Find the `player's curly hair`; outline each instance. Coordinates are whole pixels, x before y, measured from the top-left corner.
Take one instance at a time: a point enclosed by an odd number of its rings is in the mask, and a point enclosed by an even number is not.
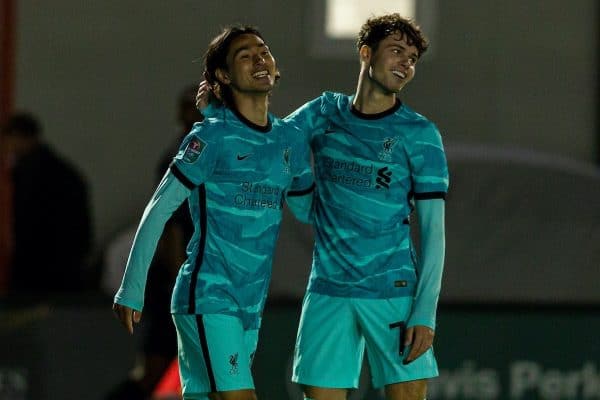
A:
[[[224,28],[210,43],[204,57],[205,68],[203,74],[204,78],[211,87],[211,91],[209,95],[209,102],[219,104],[223,104],[230,107],[234,105],[232,91],[228,86],[220,83],[216,75],[216,70],[220,68],[226,70],[227,68],[227,56],[231,43],[238,37],[244,34],[251,34],[256,36],[264,41],[263,37],[256,27],[248,25],[234,25]],[[278,70],[275,79],[277,82],[280,76]]]
[[[429,45],[428,39],[423,34],[420,27],[412,20],[403,17],[397,13],[395,13],[369,18],[361,28],[357,40],[357,49],[360,49],[364,44],[376,50],[380,42],[388,36],[397,32],[399,32],[405,36],[408,44],[413,45],[417,48],[419,57],[426,51]]]

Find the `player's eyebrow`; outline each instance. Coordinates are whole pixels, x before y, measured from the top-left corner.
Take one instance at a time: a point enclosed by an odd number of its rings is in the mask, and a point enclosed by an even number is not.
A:
[[[393,43],[388,46],[391,48],[398,48],[404,51],[405,50],[407,50],[407,47],[402,44],[398,43]],[[411,51],[408,55],[417,59],[419,58],[419,54],[418,51]]]
[[[250,46],[243,46],[235,50],[234,55],[233,53],[233,58],[235,58],[239,53],[243,51],[248,50],[252,47],[263,48],[267,48],[268,50],[268,46],[264,43],[261,43],[256,45]]]

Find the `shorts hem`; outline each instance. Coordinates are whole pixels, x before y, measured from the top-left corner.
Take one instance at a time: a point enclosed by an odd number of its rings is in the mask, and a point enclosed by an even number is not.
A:
[[[439,376],[439,372],[433,372],[431,373],[415,374],[415,376],[405,377],[394,379],[386,379],[385,382],[372,382],[372,384],[375,389],[380,389],[388,385],[408,382],[416,380],[429,379],[434,378]]]
[[[294,383],[305,386],[309,386],[328,389],[358,389],[358,383],[352,383],[347,385],[341,384],[334,384],[326,383],[317,379],[303,378],[293,377],[292,380]]]
[[[246,390],[255,390],[255,387],[253,386],[243,386],[245,387],[240,387],[230,388],[232,387],[226,388],[217,388],[216,392],[218,393],[223,392],[237,391]]]

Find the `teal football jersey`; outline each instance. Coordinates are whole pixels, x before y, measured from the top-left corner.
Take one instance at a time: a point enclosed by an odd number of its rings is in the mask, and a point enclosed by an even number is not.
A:
[[[248,329],[257,328],[259,315],[264,305],[271,274],[272,259],[282,217],[282,207],[286,197],[310,193],[314,186],[310,163],[310,152],[302,134],[287,123],[270,115],[268,127],[256,126],[236,112],[226,108],[218,108],[201,123],[197,123],[184,140],[170,167],[170,174],[174,175],[179,185],[186,193],[194,226],[194,232],[187,248],[188,257],[178,273],[172,298],[171,309],[173,313],[199,314],[218,313],[240,317]],[[135,251],[146,244],[135,241],[122,288],[115,299],[118,303],[140,307],[143,296],[143,286],[129,284],[128,280],[141,282],[145,275],[153,252]],[[168,201],[157,194],[152,201],[159,203]],[[170,192],[165,188],[165,197]]]
[[[434,124],[399,101],[388,111],[378,114],[362,114],[352,107],[353,97],[335,93],[325,93],[318,98],[304,105],[285,119],[309,135],[309,139],[314,159],[314,170],[317,187],[314,206],[315,247],[308,291],[334,296],[362,298],[386,298],[415,295],[418,268],[410,236],[409,219],[415,200],[445,198],[449,182],[447,164],[440,134]]]

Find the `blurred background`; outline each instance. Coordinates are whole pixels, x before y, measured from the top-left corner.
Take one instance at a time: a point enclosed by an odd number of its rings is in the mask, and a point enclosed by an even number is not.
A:
[[[415,80],[402,91],[401,100],[436,123],[442,133],[450,167],[451,188],[447,203],[447,251],[435,346],[442,375],[431,383],[430,399],[600,399],[600,202],[599,31],[600,3],[595,0],[452,0],[377,1],[293,0],[148,1],[2,0],[0,19],[0,117],[3,127],[0,178],[0,399],[104,399],[117,387],[145,380],[140,357],[152,349],[165,359],[173,349],[160,347],[171,338],[159,338],[149,345],[143,330],[170,328],[167,303],[166,319],[144,326],[132,339],[111,316],[112,292],[119,282],[132,233],[155,186],[162,167],[195,115],[192,98],[202,73],[202,56],[210,39],[229,23],[255,24],[265,36],[283,75],[273,97],[272,112],[281,117],[326,90],[353,93],[359,69],[353,37],[368,16],[395,11],[414,16],[432,42],[418,66]],[[254,368],[259,399],[301,399],[299,389],[289,383],[289,367],[301,301],[309,272],[312,246],[311,231],[286,214],[274,264],[272,285]],[[57,167],[18,168],[11,131],[26,131],[25,137],[39,139]],[[59,174],[71,175],[73,185],[60,192],[79,193],[68,200],[58,199],[50,182]],[[353,399],[380,398],[381,394],[371,389],[366,369],[360,389],[351,394]],[[17,267],[22,258],[39,260],[36,272]],[[181,240],[176,224],[164,247]],[[17,242],[24,232],[36,232],[25,246]],[[167,255],[163,264],[172,265],[178,257]],[[27,170],[15,180],[16,170]]]

